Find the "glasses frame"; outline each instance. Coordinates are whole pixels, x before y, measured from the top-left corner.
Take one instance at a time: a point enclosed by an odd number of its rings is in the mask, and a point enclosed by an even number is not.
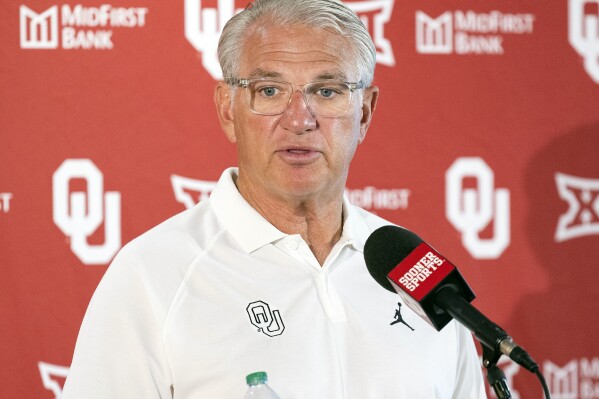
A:
[[[251,83],[258,81],[270,81],[289,85],[292,89],[287,103],[281,112],[273,113],[264,113],[255,111],[251,106],[251,93],[247,90],[246,90],[248,103],[248,107],[252,113],[259,114],[257,115],[272,116],[279,115],[285,112],[291,102],[293,95],[296,91],[302,92],[304,102],[312,114],[320,116],[333,118],[346,116],[352,100],[353,94],[356,90],[364,89],[364,85],[362,81],[358,82],[351,82],[328,80],[323,80],[310,82],[303,85],[301,89],[295,89],[293,88],[301,85],[293,85],[286,81],[269,78],[257,78],[253,79],[241,78],[228,78],[224,81],[231,85],[237,86],[248,89]],[[332,116],[320,115],[310,108],[306,94],[306,87],[316,83],[341,83],[347,85],[350,93],[347,109],[344,114],[337,116]]]

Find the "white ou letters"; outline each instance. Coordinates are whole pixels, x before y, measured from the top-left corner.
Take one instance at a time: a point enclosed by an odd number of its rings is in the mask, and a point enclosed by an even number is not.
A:
[[[103,192],[103,176],[100,170],[88,159],[66,159],[53,175],[53,221],[65,234],[71,238],[70,245],[73,252],[84,264],[91,265],[108,264],[121,246],[121,237],[120,214],[121,200],[119,192]],[[105,229],[105,242],[101,245],[89,245],[86,239],[100,227],[103,222]],[[87,192],[75,191],[70,193],[69,184],[72,179],[84,179],[87,184]]]
[[[568,37],[570,43],[576,51],[584,60],[584,67],[586,71],[595,83],[599,84],[599,15],[589,13],[585,13],[585,6],[592,4],[599,8],[599,0],[569,0],[568,25]]]
[[[222,79],[222,74],[217,54],[218,42],[222,29],[228,20],[244,9],[235,9],[235,4],[234,0],[218,0],[218,8],[209,8],[201,6],[201,0],[185,0],[184,5],[185,25],[184,29],[186,38],[193,46],[198,51],[202,53],[202,63],[204,67],[214,79],[218,80]]]
[[[236,7],[235,0],[218,0],[216,8],[203,6],[201,0],[184,0],[184,29],[186,38],[193,47],[202,54],[202,65],[214,79],[219,80],[223,79],[217,53],[218,41],[223,28],[227,21],[238,13],[245,9]],[[390,42],[385,36],[384,27],[390,19],[393,10],[394,0],[365,0],[347,2],[346,5],[356,13],[370,32],[376,47],[376,61],[381,64],[391,66],[395,65],[393,50]]]
[[[463,157],[456,160],[446,172],[446,216],[453,226],[462,233],[462,243],[473,257],[479,259],[496,259],[501,255],[510,243],[510,198],[509,189],[494,189],[494,174],[484,160],[478,157]],[[493,221],[493,237],[489,239],[480,239],[479,234]],[[464,178],[475,178],[477,185],[476,189],[463,187]]]

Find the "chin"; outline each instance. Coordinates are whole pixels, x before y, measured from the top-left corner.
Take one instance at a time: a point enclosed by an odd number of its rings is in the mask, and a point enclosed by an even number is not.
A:
[[[323,193],[331,188],[331,187],[321,180],[313,179],[302,179],[300,180],[289,180],[284,183],[284,190],[287,195],[298,198],[307,198],[319,194]]]
[[[332,175],[331,171],[321,166],[316,167],[311,167],[283,168],[279,170],[280,172],[276,178],[282,191],[291,196],[300,197],[305,197],[333,190],[338,184],[339,179]]]

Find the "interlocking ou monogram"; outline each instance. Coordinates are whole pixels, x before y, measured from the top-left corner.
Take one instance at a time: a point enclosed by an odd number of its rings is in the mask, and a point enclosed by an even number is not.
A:
[[[446,174],[446,216],[455,228],[462,232],[462,243],[473,257],[480,259],[496,259],[501,255],[510,243],[510,200],[509,189],[494,189],[494,174],[484,160],[478,157],[463,157],[456,160],[448,170]],[[481,239],[479,235],[493,220],[493,239]],[[463,189],[463,180],[468,177],[476,178],[477,184],[477,189]]]
[[[595,4],[597,9],[599,9],[599,0],[569,0],[569,42],[577,52],[584,60],[584,67],[586,71],[595,83],[599,84],[599,15],[587,14],[585,12],[586,6],[590,4]]]
[[[53,175],[53,220],[63,233],[71,238],[70,245],[73,252],[84,264],[91,265],[105,264],[109,263],[121,246],[121,198],[119,192],[103,192],[103,175],[90,159],[67,159],[60,166]],[[97,230],[103,222],[105,229],[105,242],[101,245],[89,245],[86,239]],[[74,191],[69,193],[69,182],[74,179],[85,179],[87,184],[87,192]]]
[[[250,322],[261,332],[270,337],[281,335],[285,328],[279,311],[275,310],[271,312],[269,305],[262,301],[257,301],[250,303],[246,309],[250,319]]]

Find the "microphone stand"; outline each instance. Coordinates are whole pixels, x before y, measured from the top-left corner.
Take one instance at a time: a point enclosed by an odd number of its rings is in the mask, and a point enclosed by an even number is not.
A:
[[[498,399],[511,399],[512,396],[507,385],[507,381],[504,373],[497,365],[497,363],[502,354],[494,349],[489,347],[481,342],[481,344],[483,351],[483,365],[487,370],[487,381],[494,391]]]

